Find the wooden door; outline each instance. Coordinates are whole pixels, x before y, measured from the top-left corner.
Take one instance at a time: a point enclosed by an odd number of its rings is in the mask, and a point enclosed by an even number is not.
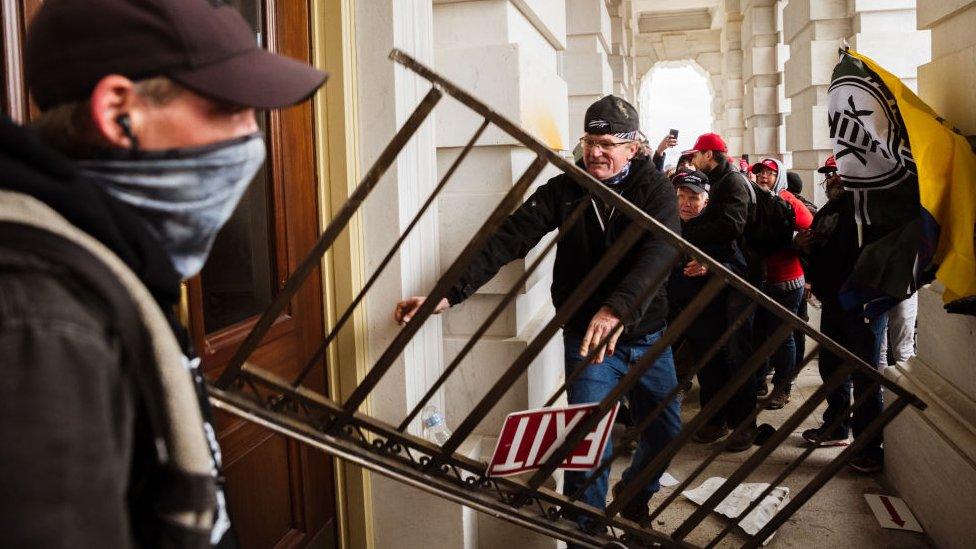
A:
[[[219,235],[210,258],[201,275],[186,283],[190,331],[208,377],[216,378],[263,310],[316,239],[318,228],[313,111],[311,101],[299,106],[258,116],[268,147],[268,158],[229,223]],[[220,412],[215,420],[227,482],[227,500],[234,530],[242,548],[291,547],[338,547],[333,462],[323,453]],[[319,273],[315,273],[277,321],[250,361],[285,377],[296,375],[323,336],[323,300]],[[257,40],[266,48],[300,60],[311,61],[311,28],[308,2],[299,0],[228,0],[254,28]],[[23,124],[34,114],[23,80],[22,47],[26,27],[42,0],[0,0],[3,23],[2,58],[4,70],[0,96],[4,111]],[[324,366],[311,372],[304,384],[326,391]]]
[[[313,108],[309,101],[299,106],[265,114],[260,122],[268,145],[268,159],[227,226],[223,229],[200,276],[189,282],[190,327],[207,376],[217,378],[232,354],[316,239],[318,218],[314,150]],[[225,414],[218,414],[216,425],[223,458],[231,521],[243,547],[302,546],[337,547],[333,462],[325,454],[250,423]],[[295,376],[323,336],[323,303],[319,273],[313,273],[249,361],[286,378]],[[254,27],[258,39],[267,49],[309,62],[311,58],[311,34],[308,3],[290,0],[236,0],[230,1]],[[326,391],[324,368],[317,368],[305,383],[316,389]]]

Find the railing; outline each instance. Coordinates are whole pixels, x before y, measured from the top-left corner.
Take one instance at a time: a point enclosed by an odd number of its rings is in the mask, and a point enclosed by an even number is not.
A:
[[[615,541],[632,546],[655,545],[690,547],[686,537],[795,430],[845,377],[857,370],[887,391],[888,406],[847,449],[821,468],[745,546],[756,547],[764,541],[908,405],[925,406],[916,396],[895,384],[630,203],[464,91],[404,53],[394,49],[390,58],[431,83],[432,87],[400,129],[244,341],[219,379],[209,386],[212,402],[218,407],[407,484],[557,538],[590,547],[602,547]],[[555,166],[593,196],[612,206],[632,221],[588,275],[461,422],[441,447],[405,432],[409,424],[455,371],[559,240],[583,216],[586,200],[569,214],[556,235],[507,292],[415,407],[395,427],[359,412],[360,407],[500,224],[521,201],[532,183],[547,165]],[[486,464],[455,453],[552,338],[641,236],[648,232],[707,267],[710,279],[692,302],[680,312],[657,341],[599,405],[598,411],[570,429],[563,442],[527,481],[486,477]],[[732,379],[630,483],[622,488],[604,512],[578,501],[581,492],[564,496],[543,486],[565,457],[676,340],[712,300],[725,291],[742,293],[752,302],[684,375],[689,380],[713,358],[753,312],[762,308],[779,318],[780,326],[734,374]],[[483,121],[369,279],[295,379],[280,379],[245,362],[278,316],[445,93],[482,117]],[[429,296],[343,403],[301,386],[305,377],[326,355],[326,350],[489,125],[495,125],[537,156],[430,291]],[[670,533],[641,526],[618,515],[630,500],[684,447],[695,432],[748,381],[793,330],[801,330],[816,344],[802,364],[806,365],[823,348],[841,358],[844,364],[729,476],[726,482]],[[649,515],[656,519],[723,452],[721,443]],[[806,459],[816,447],[811,446],[793,460],[741,516],[745,516]],[[654,421],[680,392],[677,387],[628,435],[634,437]],[[673,264],[653,274],[644,298],[650,298],[664,282]],[[552,405],[582,369],[578,363],[546,405]],[[564,516],[587,517],[599,527],[587,532]],[[762,407],[758,407],[734,431],[731,438],[753,424]],[[624,442],[599,468],[606,469],[626,452]],[[706,545],[714,546],[735,527],[735,519]],[[864,404],[861,397],[850,408]]]

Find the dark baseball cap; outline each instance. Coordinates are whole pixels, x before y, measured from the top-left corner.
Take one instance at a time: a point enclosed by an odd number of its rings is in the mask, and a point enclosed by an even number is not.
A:
[[[595,135],[631,133],[639,131],[639,114],[635,107],[627,101],[614,95],[608,95],[594,102],[586,111],[584,119],[584,132]]]
[[[25,48],[25,71],[28,87],[39,107],[44,110],[62,103],[87,98],[98,82],[107,75],[118,74],[135,80],[164,75],[203,96],[241,106],[257,108],[279,108],[300,102],[311,96],[325,81],[327,74],[302,62],[265,51],[259,47],[255,33],[235,9],[222,0],[46,0],[39,9],[28,30]]]
[[[691,190],[697,194],[710,191],[710,183],[708,177],[702,172],[694,170],[679,170],[672,178],[672,183],[676,188],[685,187]]]

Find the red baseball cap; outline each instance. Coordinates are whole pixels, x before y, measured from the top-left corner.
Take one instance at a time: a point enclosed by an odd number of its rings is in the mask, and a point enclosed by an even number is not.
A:
[[[834,154],[826,158],[824,165],[816,170],[820,173],[829,173],[837,171],[837,166]]]
[[[157,76],[165,76],[202,95],[241,106],[257,108],[279,108],[300,102],[311,96],[325,81],[327,74],[301,61],[268,52],[259,47],[256,34],[236,9],[223,0],[157,0],[136,2],[115,0],[46,0],[40,7],[27,33],[24,55],[26,80],[33,98],[43,110],[67,102],[85,99],[101,79],[109,74],[118,74],[136,80]]]
[[[689,152],[701,152],[715,150],[727,153],[728,149],[726,144],[720,135],[716,133],[706,133],[698,137],[693,147]]]
[[[776,163],[770,159],[765,159],[753,165],[750,171],[754,174],[758,174],[762,169],[767,168],[773,171],[778,172],[778,167]]]

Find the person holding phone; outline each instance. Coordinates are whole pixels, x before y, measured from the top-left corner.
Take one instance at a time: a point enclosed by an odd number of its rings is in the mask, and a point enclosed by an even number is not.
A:
[[[663,138],[654,152],[652,160],[654,165],[659,171],[664,172],[664,160],[667,149],[677,146],[678,130],[672,128],[667,135]]]

